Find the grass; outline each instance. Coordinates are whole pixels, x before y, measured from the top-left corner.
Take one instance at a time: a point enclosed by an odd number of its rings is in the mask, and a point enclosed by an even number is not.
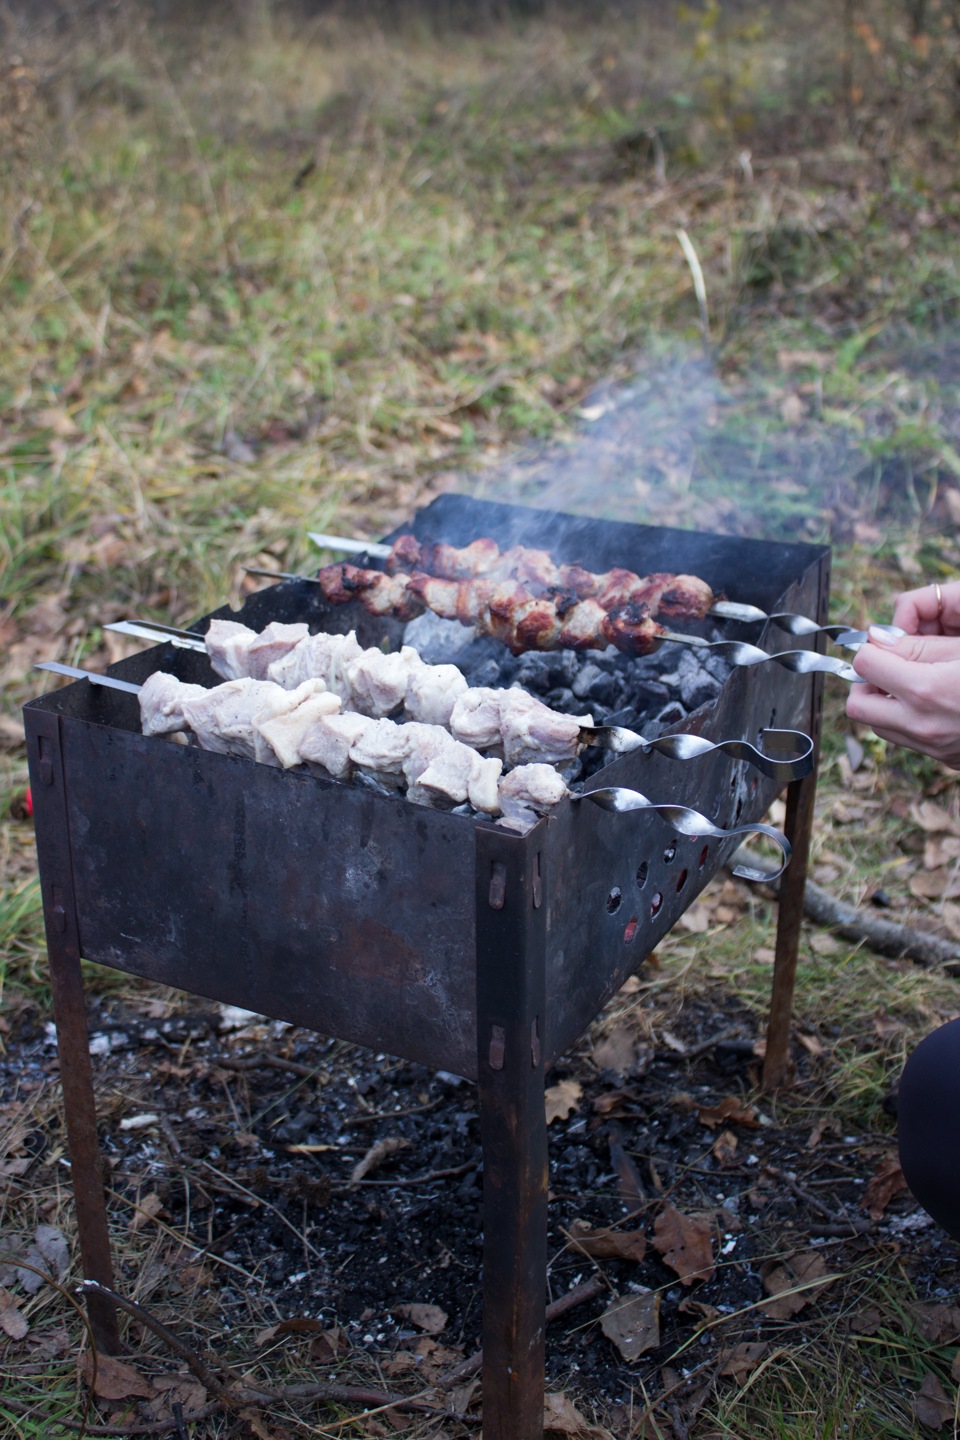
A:
[[[187,32],[116,18],[109,46],[81,32],[68,55],[42,27],[17,37],[25,64],[4,79],[11,96],[0,146],[0,583],[4,717],[38,690],[33,660],[54,656],[103,664],[120,653],[103,624],[133,614],[181,623],[243,592],[245,563],[295,570],[308,562],[307,528],[379,534],[447,486],[636,520],[834,544],[833,617],[855,623],[886,614],[901,587],[957,571],[958,212],[949,74],[957,44],[945,27],[924,56],[892,4],[851,34],[832,6],[744,19],[707,3],[682,12],[542,20],[469,32],[408,21],[395,27],[323,16],[307,28],[276,15],[254,44],[214,19]],[[890,1321],[876,1336],[851,1335],[840,1312],[777,1345],[746,1379],[719,1388],[690,1434],[766,1437],[916,1434],[907,1392],[929,1365],[948,1380],[948,1362],[895,1323],[904,1280],[888,1255],[851,1282],[847,1306],[874,1303]],[[814,1124],[820,1116],[889,1140],[883,1099],[915,1039],[955,1009],[955,981],[807,933],[798,980],[797,1027],[826,1042],[809,1084],[777,1102],[782,1124]],[[830,690],[813,875],[848,900],[883,882],[899,918],[958,930],[952,907],[909,890],[923,870],[923,831],[909,810],[919,792],[956,811],[953,782],[935,766],[847,732],[839,693]],[[669,1014],[687,998],[719,986],[762,1016],[769,984],[770,909],[753,899],[712,931],[706,968],[695,936],[671,935],[644,995]],[[0,978],[5,1009],[48,1006],[29,828],[7,812],[26,780],[22,748],[1,751]],[[678,229],[687,232],[704,275],[709,325],[706,337]],[[595,411],[607,383],[631,400],[626,434]],[[12,1434],[48,1433],[11,1409]],[[865,747],[860,767],[850,770],[849,738]]]

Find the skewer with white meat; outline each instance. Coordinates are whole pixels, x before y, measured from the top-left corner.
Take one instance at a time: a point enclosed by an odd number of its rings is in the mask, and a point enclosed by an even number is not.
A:
[[[305,682],[294,691],[285,691],[273,682],[246,678],[234,679],[209,689],[183,682],[164,672],[154,672],[139,690],[142,729],[145,736],[191,732],[205,749],[242,756],[287,769],[303,764],[335,779],[348,779],[360,771],[390,788],[404,791],[413,803],[456,805],[468,802],[477,810],[493,816],[522,808],[539,814],[562,799],[568,790],[560,776],[548,764],[519,765],[501,797],[502,760],[482,756],[440,727],[416,722],[399,723],[340,712],[340,700],[316,680]]]
[[[306,625],[283,625],[275,621],[259,634],[236,622],[213,619],[203,640],[215,671],[232,679],[247,673],[288,687],[317,678],[340,697],[345,708],[376,717],[385,717],[402,708],[406,719],[445,727],[459,741],[502,757],[507,767],[538,762],[561,765],[574,759],[589,741],[584,732],[594,729],[593,715],[570,716],[557,712],[522,689],[471,688],[455,665],[427,665],[411,646],[389,654],[361,647],[352,631],[349,635],[309,634]],[[265,655],[274,656],[264,671],[261,661]]]

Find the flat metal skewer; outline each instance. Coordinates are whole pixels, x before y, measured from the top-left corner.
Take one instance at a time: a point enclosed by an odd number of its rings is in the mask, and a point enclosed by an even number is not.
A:
[[[718,618],[730,619],[743,623],[772,622],[788,633],[799,636],[823,633],[833,638],[848,629],[843,625],[820,625],[808,617],[788,612],[770,614],[751,604],[715,599],[708,613]],[[321,548],[386,560],[392,554],[392,547],[382,542],[364,541],[317,532],[307,532],[309,539]]]
[[[142,688],[140,684],[124,681],[118,678],[53,661],[35,662],[34,667],[60,675],[75,679],[86,679],[96,685],[129,693],[138,694]]]
[[[668,734],[649,740],[625,726],[581,726],[578,739],[584,749],[596,746],[618,754],[635,752],[660,753],[671,759],[688,760],[719,751],[746,762],[769,778],[785,781],[801,779],[812,771],[814,744],[812,738],[803,732],[768,728],[759,733],[766,748],[762,749],[744,740],[735,738],[715,742],[694,734]],[[148,620],[113,622],[104,627],[112,632],[153,641],[164,639],[177,646],[203,653],[207,651],[204,639],[195,633]]]

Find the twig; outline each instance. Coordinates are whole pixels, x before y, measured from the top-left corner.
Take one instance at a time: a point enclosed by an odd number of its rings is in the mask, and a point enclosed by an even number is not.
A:
[[[82,1294],[95,1293],[105,1297],[146,1326],[172,1350],[182,1360],[205,1389],[224,1403],[233,1403],[225,1384],[214,1375],[208,1365],[200,1355],[182,1342],[177,1335],[142,1306],[97,1281],[88,1279],[82,1282],[79,1288]],[[239,1381],[239,1377],[226,1367],[215,1362],[230,1379]]]
[[[951,975],[960,975],[960,945],[956,942],[875,916],[835,897],[808,878],[806,882],[804,896],[804,912],[807,918],[824,927],[835,930],[844,938],[863,942],[872,950],[882,955],[908,958],[928,967],[941,966]],[[759,869],[773,868],[751,852],[749,863]],[[739,849],[726,863],[731,868],[745,858]],[[769,884],[776,894],[779,889],[779,882],[771,880]]]
[[[545,1317],[548,1324],[577,1306],[590,1300],[601,1294],[608,1288],[606,1282],[599,1276],[595,1276],[577,1285],[546,1307]],[[477,1373],[482,1367],[483,1355],[481,1350],[468,1357],[435,1382],[435,1389],[448,1389]]]

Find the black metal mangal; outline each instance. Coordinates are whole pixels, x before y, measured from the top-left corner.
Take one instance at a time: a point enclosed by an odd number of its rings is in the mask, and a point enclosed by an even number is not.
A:
[[[136,697],[79,681],[24,707],[39,860],[82,1256],[87,1278],[112,1286],[80,965],[86,959],[476,1080],[484,1155],[483,1440],[541,1440],[546,1254],[547,1145],[543,1095],[546,1069],[569,1047],[727,860],[737,841],[686,839],[649,811],[621,815],[567,800],[523,835],[481,818],[418,807],[401,798],[142,736]],[[824,548],[612,523],[446,495],[417,514],[412,527],[420,537],[463,544],[484,533],[504,546],[522,541],[599,570],[615,565],[698,574],[731,599],[826,620],[830,553]],[[620,785],[703,812],[724,829],[761,818],[782,785],[717,750],[687,765],[637,752],[615,757],[588,785]],[[678,727],[714,739],[736,735],[752,741],[768,726],[819,733],[821,677],[762,665],[733,670],[717,697]],[[783,881],[764,1083],[777,1086],[786,1078],[792,994],[815,781],[815,773],[788,786],[786,827],[794,857]],[[258,630],[271,620],[308,620],[315,629],[357,630],[364,644],[399,638],[396,623],[326,604],[315,585],[290,580],[253,594],[236,617]],[[139,683],[158,667],[206,684],[214,679],[205,656],[164,643],[111,667],[110,674]],[[98,1343],[108,1350],[117,1346],[116,1310],[95,1290],[88,1301]]]

